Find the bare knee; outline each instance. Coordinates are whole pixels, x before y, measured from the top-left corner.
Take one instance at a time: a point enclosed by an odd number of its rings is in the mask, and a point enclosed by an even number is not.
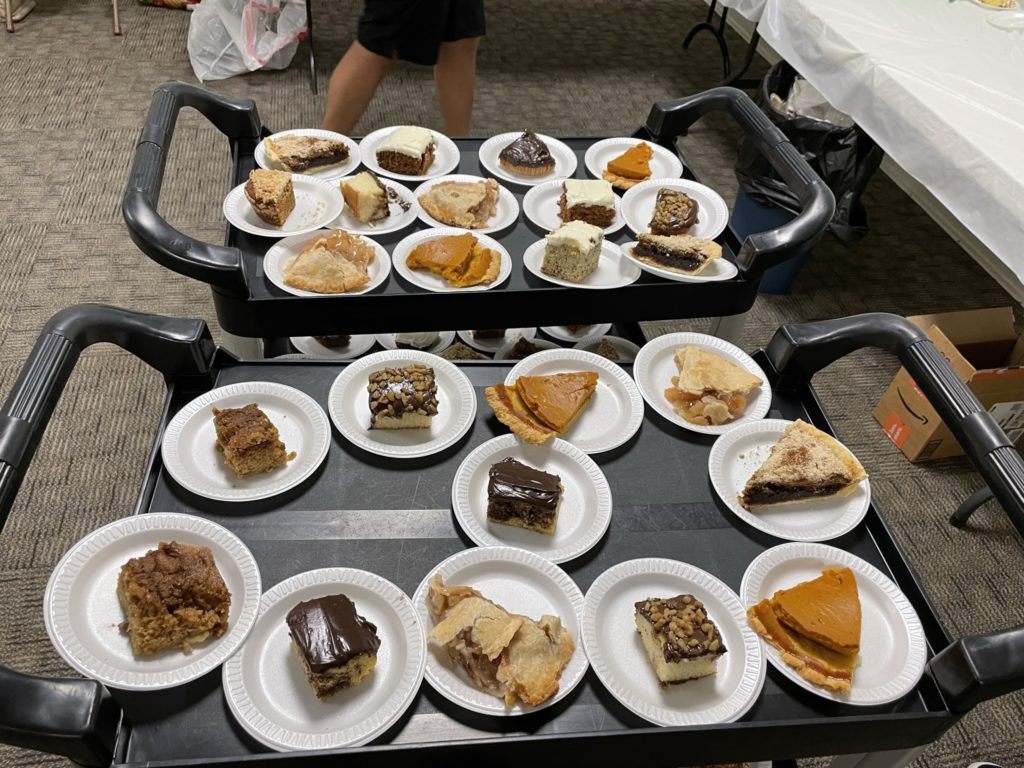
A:
[[[395,57],[386,57],[369,50],[356,40],[352,44],[339,63],[339,67],[350,66],[364,73],[375,73],[382,77],[394,67]]]
[[[446,58],[456,59],[475,58],[479,44],[479,38],[464,38],[459,40],[442,43],[439,52],[439,60]]]

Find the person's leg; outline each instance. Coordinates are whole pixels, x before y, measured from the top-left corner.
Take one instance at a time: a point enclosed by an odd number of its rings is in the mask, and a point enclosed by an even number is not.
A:
[[[437,62],[434,68],[435,80],[443,123],[443,131],[447,136],[463,136],[469,134],[474,94],[476,67],[476,60],[479,38],[465,38],[460,40],[442,43],[439,50]]]
[[[357,41],[353,43],[337,65],[331,77],[326,97],[325,111],[322,125],[324,129],[346,134],[352,130],[371,100],[381,80],[393,66],[394,60],[372,52]]]

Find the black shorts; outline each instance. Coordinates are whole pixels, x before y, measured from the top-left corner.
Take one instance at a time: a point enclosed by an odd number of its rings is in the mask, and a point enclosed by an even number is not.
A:
[[[483,0],[366,0],[363,13],[358,23],[357,40],[371,52],[390,58],[395,57],[417,64],[428,65],[436,64],[441,43],[479,37],[485,35],[485,26]]]

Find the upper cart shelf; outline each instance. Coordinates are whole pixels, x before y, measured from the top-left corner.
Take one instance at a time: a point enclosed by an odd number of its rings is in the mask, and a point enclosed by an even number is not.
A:
[[[597,298],[591,290],[554,286],[531,275],[521,263],[524,249],[545,234],[522,216],[508,229],[494,236],[514,257],[510,280],[491,291],[437,295],[409,285],[393,274],[382,288],[360,296],[295,297],[274,287],[263,273],[262,258],[274,241],[229,227],[225,246],[202,242],[180,232],[157,212],[168,149],[181,107],[191,107],[201,112],[228,138],[233,162],[231,186],[244,182],[255,165],[254,150],[268,131],[263,127],[253,100],[230,100],[184,83],[172,82],[158,87],[139,141],[123,202],[123,213],[133,240],[145,254],[168,269],[211,285],[219,323],[226,331],[241,336],[269,338],[339,331],[356,333],[489,327],[499,318],[536,325],[604,321],[611,315],[628,320],[730,316],[745,312],[752,306],[764,270],[808,251],[819,240],[834,211],[833,195],[784,136],[741,91],[721,87],[694,96],[655,104],[636,138],[660,144],[681,157],[685,179],[695,177],[675,141],[708,112],[725,111],[747,135],[755,138],[759,148],[801,201],[802,211],[786,225],[739,240],[730,225],[720,238],[724,257],[735,263],[740,273],[727,282],[692,284],[671,282],[646,274],[634,284],[613,289]],[[476,156],[482,140],[461,139],[459,173],[487,175]],[[580,159],[596,137],[565,140]],[[376,237],[390,251],[410,230]],[[622,231],[612,239],[622,243],[630,238]],[[584,164],[580,161],[576,176],[585,177]],[[524,190],[511,190],[521,202]]]

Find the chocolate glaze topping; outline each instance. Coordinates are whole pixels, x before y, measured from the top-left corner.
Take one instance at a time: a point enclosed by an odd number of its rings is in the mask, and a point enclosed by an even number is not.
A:
[[[554,509],[557,505],[561,491],[560,486],[561,482],[559,476],[534,469],[509,457],[491,466],[489,471],[488,498],[500,498],[522,501],[544,509]]]
[[[499,152],[499,159],[511,165],[534,168],[554,165],[554,161],[546,145],[533,132],[525,131],[522,135]]]
[[[360,654],[375,654],[381,644],[376,632],[376,626],[359,615],[350,599],[342,593],[301,602],[288,612],[287,621],[290,636],[298,647],[312,672],[322,673],[332,668],[343,666]]]
[[[697,222],[699,207],[698,202],[684,193],[667,188],[661,188],[658,192],[653,217],[651,223],[651,230],[653,234],[670,235],[684,233]]]

